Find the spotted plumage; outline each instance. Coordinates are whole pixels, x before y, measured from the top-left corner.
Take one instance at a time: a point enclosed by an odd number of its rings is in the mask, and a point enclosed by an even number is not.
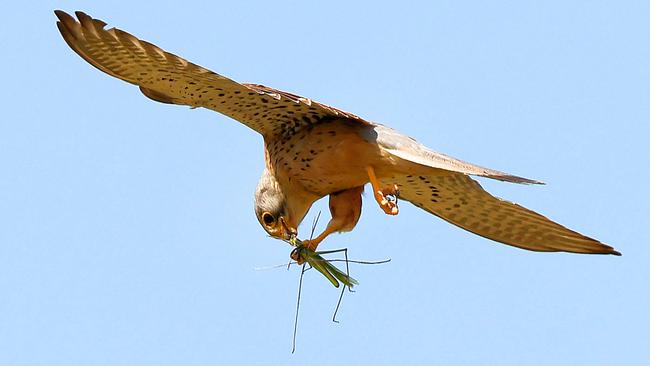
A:
[[[556,223],[541,215],[514,203],[492,196],[482,188],[480,184],[466,175],[457,173],[443,176],[399,175],[381,179],[385,184],[396,183],[399,187],[401,198],[451,223],[471,232],[493,240],[525,249],[537,251],[567,251],[579,253],[593,253],[595,240],[580,234]]]
[[[58,29],[69,46],[85,60],[103,72],[138,86],[145,96],[159,102],[207,108],[229,116],[261,134],[264,138],[266,166],[255,193],[255,214],[263,228],[272,236],[286,239],[296,237],[298,226],[313,203],[320,198],[329,195],[332,217],[325,231],[307,244],[312,250],[330,233],[353,230],[361,213],[361,195],[365,184],[371,183],[374,197],[382,210],[391,216],[398,213],[397,196],[453,224],[484,237],[521,248],[538,251],[563,251],[581,253],[618,254],[613,248],[564,227],[528,209],[492,196],[467,175],[475,175],[515,183],[536,184],[540,182],[471,164],[430,150],[413,139],[385,126],[362,119],[350,113],[289,93],[256,84],[241,84],[174,55],[116,28],[105,29],[105,23],[78,11],[76,19],[62,11],[56,11]]]
[[[108,74],[138,86],[144,95],[159,102],[207,108],[226,115],[237,120],[266,137],[289,136],[305,127],[329,117],[344,117],[364,122],[354,115],[293,94],[256,84],[240,84],[159,48],[128,33],[115,28],[104,30],[106,23],[100,20],[94,19],[82,12],[76,12],[79,22],[63,11],[55,11],[59,21],[57,25],[63,37],[71,48],[92,65]]]

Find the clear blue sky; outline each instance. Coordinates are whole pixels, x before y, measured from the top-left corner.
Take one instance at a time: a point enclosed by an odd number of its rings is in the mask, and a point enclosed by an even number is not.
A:
[[[0,91],[0,359],[1,365],[191,365],[349,364],[534,365],[632,365],[650,361],[650,275],[648,171],[650,164],[650,3],[646,1],[430,1],[417,3],[330,1],[316,6],[297,1],[230,2],[160,1],[148,6],[136,1],[45,1],[27,5],[16,1],[5,4],[0,29],[2,87]],[[352,259],[393,259],[388,265],[351,268],[360,283],[357,292],[344,298],[338,325],[329,321],[339,293],[314,271],[305,277],[297,353],[290,354],[298,271],[253,269],[286,262],[291,247],[266,237],[253,215],[252,195],[263,166],[261,136],[214,112],[152,103],[134,88],[89,66],[68,48],[56,30],[53,9],[84,11],[235,80],[261,83],[319,100],[405,132],[434,149],[473,162],[548,182],[547,186],[522,186],[482,180],[484,187],[499,196],[524,204],[570,227],[617,247],[623,257],[532,253],[497,244],[465,232],[404,203],[399,217],[387,217],[373,203],[366,205],[356,231],[328,238],[323,248],[349,247]],[[326,207],[321,201],[305,220],[309,223],[317,211]]]

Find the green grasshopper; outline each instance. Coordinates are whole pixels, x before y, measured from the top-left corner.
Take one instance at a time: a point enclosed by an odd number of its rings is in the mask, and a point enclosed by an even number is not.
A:
[[[287,241],[291,245],[295,247],[291,253],[290,257],[300,265],[306,262],[313,268],[320,272],[322,274],[331,282],[334,287],[338,288],[341,282],[342,283],[349,288],[351,288],[359,283],[347,274],[340,270],[329,261],[320,255],[335,253],[345,251],[345,249],[322,251],[317,252],[312,250],[305,246],[301,240],[296,237],[294,237]]]
[[[302,265],[302,269],[300,277],[294,325],[292,354],[295,352],[298,321],[303,276],[307,268],[304,265],[306,263],[326,277],[334,287],[339,288],[342,282],[343,286],[332,319],[333,321],[338,323],[336,318],[346,286],[352,293],[352,286],[359,284],[355,279],[349,276],[349,263],[370,264],[376,264],[387,263],[391,259],[373,262],[366,261],[348,260],[347,255],[347,249],[341,249],[317,252],[309,248],[296,236],[293,236],[289,239],[283,240],[294,247],[290,255],[291,259],[299,265]],[[346,274],[331,263],[338,260],[328,260],[322,257],[322,255],[336,253],[345,252]],[[320,212],[314,222],[312,229],[312,235],[319,217],[320,217]]]
[[[338,300],[332,320],[337,323],[336,317],[346,285],[350,291],[352,287],[358,283],[355,279],[344,273],[336,267],[329,261],[321,256],[323,254],[329,254],[344,251],[346,254],[346,269],[349,274],[347,255],[347,249],[344,249],[316,252],[305,246],[303,242],[295,236],[293,237],[285,241],[294,247],[290,255],[291,259],[303,267],[300,278],[294,326],[292,353],[294,353],[296,348],[296,341],[299,310],[303,275],[306,269],[304,264],[307,263],[326,277],[334,287],[339,288],[341,282],[344,285]]]

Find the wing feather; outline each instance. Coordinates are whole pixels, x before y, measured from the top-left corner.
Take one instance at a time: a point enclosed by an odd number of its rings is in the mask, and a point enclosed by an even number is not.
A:
[[[433,168],[446,170],[465,174],[481,176],[493,179],[515,183],[526,184],[544,184],[543,182],[518,176],[503,172],[479,166],[433,151],[418,142],[414,139],[399,132],[391,128],[377,124],[373,129],[376,134],[375,138],[379,146],[386,152],[399,158],[425,166]]]
[[[398,184],[401,198],[453,224],[480,236],[503,243],[528,250],[546,252],[561,251],[579,253],[604,254],[620,255],[621,254],[609,246],[565,227],[537,213],[519,205],[490,195],[477,182],[466,175],[458,173],[451,173],[447,175],[402,175],[384,178],[379,178],[382,184]]]
[[[86,61],[100,70],[112,76],[138,86],[145,96],[159,102],[207,108],[231,117],[267,137],[290,136],[303,127],[318,123],[329,118],[346,118],[367,125],[373,125],[352,114],[293,94],[256,84],[241,84],[170,53],[117,28],[105,30],[106,23],[98,19],[94,19],[82,12],[75,12],[78,21],[64,11],[56,10],[55,13],[58,18],[57,26],[66,43]]]

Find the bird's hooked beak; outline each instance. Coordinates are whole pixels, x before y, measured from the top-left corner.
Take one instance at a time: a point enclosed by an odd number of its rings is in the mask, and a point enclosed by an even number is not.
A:
[[[290,220],[287,219],[283,216],[279,219],[280,223],[281,239],[287,240],[290,241],[296,238],[297,236],[297,230],[296,225],[291,223]]]

